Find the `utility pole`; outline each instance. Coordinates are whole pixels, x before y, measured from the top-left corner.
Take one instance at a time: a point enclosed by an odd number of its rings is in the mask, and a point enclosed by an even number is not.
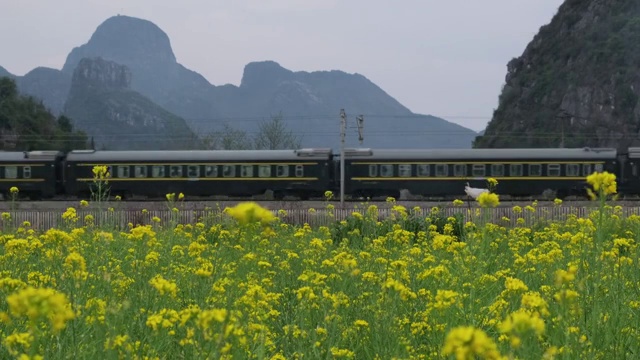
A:
[[[357,124],[359,136],[359,142],[362,146],[363,138],[363,127],[364,119],[363,115],[359,115],[357,118]]]
[[[345,188],[344,190],[345,174],[345,161],[344,157],[345,152],[344,149],[345,145],[346,127],[346,114],[343,108],[340,112],[341,120],[341,137],[340,160],[340,204],[342,209],[344,206],[344,194]]]
[[[345,142],[347,126],[347,120],[345,111],[342,108],[340,112],[341,120],[341,132],[340,161],[340,202],[341,208],[344,208],[345,177]],[[359,141],[361,145],[363,141],[364,116],[359,114],[356,119],[357,129],[358,127]],[[349,149],[350,156],[358,156],[369,153],[367,151],[363,152],[356,149]]]

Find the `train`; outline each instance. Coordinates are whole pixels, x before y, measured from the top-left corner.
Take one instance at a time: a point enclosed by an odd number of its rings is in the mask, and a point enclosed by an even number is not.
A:
[[[17,187],[21,197],[33,200],[58,199],[90,199],[94,184],[93,167],[106,166],[110,174],[108,185],[111,197],[119,196],[123,199],[162,199],[169,193],[183,193],[186,197],[210,198],[219,197],[236,198],[253,197],[268,194],[275,200],[290,198],[302,200],[322,198],[327,191],[340,195],[342,177],[345,199],[400,198],[402,193],[419,198],[463,198],[465,185],[484,188],[489,177],[499,181],[496,193],[513,198],[549,195],[560,198],[586,195],[586,177],[594,172],[607,171],[616,174],[619,192],[631,195],[640,194],[640,148],[629,148],[622,151],[612,148],[585,148],[461,149],[380,149],[362,148],[344,149],[344,174],[340,173],[340,154],[329,148],[308,148],[284,150],[243,150],[133,151],[75,150],[65,153],[58,151],[0,151],[0,191],[6,200],[12,187]]]

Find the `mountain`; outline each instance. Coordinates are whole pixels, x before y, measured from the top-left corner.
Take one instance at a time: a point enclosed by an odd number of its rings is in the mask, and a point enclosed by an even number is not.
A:
[[[146,96],[169,111],[186,118],[196,118],[217,116],[212,100],[215,89],[205,78],[177,63],[167,34],[150,21],[126,16],[114,16],[100,24],[87,43],[72,49],[61,71],[71,75],[82,58],[99,57],[128,67],[134,75],[131,85],[132,89]]]
[[[18,86],[21,92],[42,100],[44,105],[55,115],[61,114],[68,95],[71,84],[71,77],[63,73],[59,70],[43,67],[38,67],[21,77],[17,77]]]
[[[640,4],[637,0],[566,0],[548,25],[543,26],[526,48],[521,56],[510,61],[507,67],[506,83],[499,98],[499,105],[486,129],[484,136],[477,137],[474,147],[561,147],[579,147],[586,146],[623,148],[640,144]]]
[[[13,75],[4,68],[5,67],[0,66],[0,78],[5,77],[14,78],[14,75]]]
[[[67,151],[73,149],[84,149],[88,145],[86,134],[74,130],[68,118],[62,116],[56,117],[49,111],[37,99],[19,93],[15,79],[8,77],[0,77],[0,150],[7,151],[52,150]]]
[[[433,116],[414,114],[361,74],[350,74],[340,71],[293,72],[282,67],[274,61],[251,62],[245,67],[240,87],[228,86],[221,91],[225,95],[217,106],[224,117],[243,119],[267,119],[269,114],[284,114],[284,121],[294,134],[301,135],[304,146],[315,147],[339,147],[340,125],[339,109],[346,109],[349,128],[356,128],[355,117],[360,114],[367,114],[364,118],[364,147],[391,148],[431,147],[438,148],[469,148],[476,133],[461,126]],[[255,121],[228,121],[229,125],[248,132],[255,131]],[[349,129],[347,139],[348,146],[359,146],[357,130]]]
[[[64,107],[64,114],[73,119],[75,126],[92,136],[97,149],[105,147],[111,150],[152,150],[192,149],[198,146],[195,135],[182,119],[158,106],[146,97],[130,89],[132,76],[131,71],[125,66],[99,58],[83,58],[76,67],[72,79],[68,98]]]
[[[32,70],[23,76],[16,76],[10,73],[4,68],[0,66],[0,78],[4,77],[8,77],[15,80],[19,90],[24,95],[33,96],[34,98],[39,99],[51,114],[57,116],[62,115],[62,110],[67,97],[71,81],[71,76],[64,73],[59,70],[45,67],[38,67]]]
[[[246,64],[240,85],[213,86],[201,75],[178,64],[167,34],[150,21],[126,16],[113,16],[99,25],[86,44],[73,48],[60,72],[70,79],[83,59],[99,58],[128,67],[132,74],[130,90],[139,93],[169,112],[183,119],[196,134],[205,135],[219,130],[228,125],[235,129],[255,133],[260,122],[281,114],[284,123],[297,135],[301,136],[303,146],[338,148],[340,141],[340,109],[346,109],[349,123],[347,146],[357,146],[391,148],[469,148],[477,132],[434,116],[415,114],[362,75],[336,71],[294,72],[284,68],[274,61],[260,61]],[[354,117],[360,114],[365,114],[363,143],[358,145]],[[41,91],[37,93],[48,104],[57,104],[57,99],[47,99],[49,95]],[[56,91],[64,93],[64,86],[59,86]]]

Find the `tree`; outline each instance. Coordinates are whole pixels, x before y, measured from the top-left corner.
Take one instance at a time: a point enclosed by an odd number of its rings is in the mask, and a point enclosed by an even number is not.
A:
[[[19,94],[14,80],[9,78],[0,78],[0,150],[26,151],[35,150],[55,150],[66,151],[74,149],[84,149],[87,145],[87,138],[83,132],[73,131],[71,120],[63,116],[57,118],[46,109],[42,102],[32,97]]]
[[[205,149],[216,150],[245,150],[249,149],[264,150],[289,149],[301,148],[301,141],[291,131],[287,130],[286,124],[283,122],[282,115],[271,117],[271,121],[262,122],[255,137],[251,138],[246,131],[235,129],[228,124],[225,124],[223,130],[212,133],[205,137],[202,141]]]
[[[281,113],[279,115],[272,117],[271,121],[260,123],[259,131],[254,141],[256,149],[266,149],[270,150],[283,149],[293,149],[301,147],[301,140],[297,137],[289,130],[287,128],[283,121]]]
[[[225,123],[223,130],[212,133],[205,137],[202,141],[204,145],[205,149],[216,150],[246,150],[252,148],[252,142],[245,131],[234,129],[229,125]]]
[[[4,101],[16,97],[18,94],[17,86],[14,80],[8,77],[0,77],[0,105]]]
[[[59,129],[63,131],[64,132],[72,132],[73,126],[72,128],[71,120],[67,117],[63,115],[62,115],[58,117],[57,121]]]

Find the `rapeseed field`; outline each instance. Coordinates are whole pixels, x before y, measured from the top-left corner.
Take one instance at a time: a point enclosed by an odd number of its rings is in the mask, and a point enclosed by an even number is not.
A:
[[[61,215],[66,226],[39,232],[26,223],[0,236],[0,359],[280,359],[619,359],[640,357],[640,277],[637,245],[640,234],[640,216],[625,217],[610,199],[617,192],[613,174],[590,175],[591,195],[601,205],[586,218],[570,217],[565,221],[527,222],[526,209],[514,208],[515,226],[490,221],[487,215],[500,201],[494,192],[477,199],[482,207],[471,222],[463,222],[461,217],[442,217],[435,208],[426,216],[416,216],[417,212],[395,204],[391,217],[381,219],[375,206],[365,207],[331,226],[291,226],[280,221],[283,211],[275,214],[252,203],[244,203],[195,224],[163,223],[159,219],[144,225],[130,224],[125,231],[95,225],[92,217],[80,218],[73,207]],[[183,195],[168,194],[168,206],[173,210]]]

